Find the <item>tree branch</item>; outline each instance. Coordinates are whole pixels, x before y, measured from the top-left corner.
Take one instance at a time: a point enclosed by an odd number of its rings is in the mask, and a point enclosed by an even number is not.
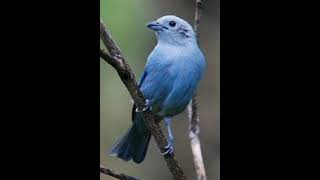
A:
[[[119,75],[122,81],[125,85],[134,101],[137,108],[142,109],[145,104],[145,99],[143,95],[138,87],[138,84],[133,73],[126,60],[122,54],[120,49],[112,38],[110,33],[108,29],[103,22],[100,17],[100,36],[105,46],[108,51],[108,54],[101,50],[100,51],[100,56],[106,61],[113,67],[115,68]],[[161,152],[165,152],[165,146],[167,145],[167,141],[159,125],[155,122],[153,113],[149,111],[145,111],[141,114],[143,114],[143,118],[147,126],[154,138]],[[174,153],[164,156],[168,167],[172,174],[175,180],[187,180],[182,169],[178,163],[175,157]]]
[[[197,103],[196,92],[193,97],[188,106],[189,131],[189,135],[191,147],[193,155],[194,163],[197,175],[197,179],[200,180],[207,180],[206,173],[203,161],[201,150],[201,144],[199,138],[200,129],[198,123],[199,125],[199,119],[197,109]],[[197,38],[199,42],[199,33],[198,31],[201,15],[203,8],[203,1],[201,0],[196,0],[195,19],[194,29],[197,35]]]
[[[138,180],[140,179],[130,176],[127,175],[122,173],[118,173],[109,168],[105,167],[101,165],[100,166],[100,172],[104,174],[108,175],[121,180]]]
[[[198,37],[199,35],[198,29],[199,27],[200,21],[203,8],[203,1],[205,0],[195,0],[196,2],[195,16],[195,20],[194,29],[197,34]]]

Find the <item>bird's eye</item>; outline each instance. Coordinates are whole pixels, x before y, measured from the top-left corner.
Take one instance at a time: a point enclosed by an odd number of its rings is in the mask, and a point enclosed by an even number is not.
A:
[[[176,25],[176,22],[174,21],[170,21],[169,24],[172,28],[173,27]]]

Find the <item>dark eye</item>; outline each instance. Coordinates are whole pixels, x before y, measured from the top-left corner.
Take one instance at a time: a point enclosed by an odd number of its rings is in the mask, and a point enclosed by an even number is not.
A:
[[[172,28],[173,27],[176,25],[176,22],[174,21],[170,21],[169,24]]]

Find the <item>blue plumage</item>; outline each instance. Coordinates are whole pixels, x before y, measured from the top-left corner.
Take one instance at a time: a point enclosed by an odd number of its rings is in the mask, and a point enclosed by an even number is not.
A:
[[[175,16],[168,15],[148,24],[148,27],[156,32],[158,42],[156,46],[149,56],[139,84],[140,89],[145,97],[148,99],[152,111],[161,118],[164,118],[168,129],[168,151],[164,154],[173,152],[173,136],[171,130],[171,118],[180,113],[186,108],[192,97],[202,77],[206,67],[205,59],[197,43],[196,36],[191,26],[184,20]],[[145,125],[140,112],[136,112],[134,105],[132,113],[133,126],[128,131],[112,148],[111,153],[126,161],[133,159],[134,162],[139,163],[143,161],[146,153],[151,135]]]

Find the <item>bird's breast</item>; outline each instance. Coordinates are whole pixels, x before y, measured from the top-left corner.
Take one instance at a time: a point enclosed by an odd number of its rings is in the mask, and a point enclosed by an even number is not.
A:
[[[199,52],[192,49],[184,48],[169,48],[165,48],[155,49],[148,59],[148,74],[145,81],[142,86],[142,92],[152,101],[152,105],[157,113],[162,116],[173,116],[183,111],[191,99],[201,77],[202,73],[201,62],[202,54],[196,54]]]

